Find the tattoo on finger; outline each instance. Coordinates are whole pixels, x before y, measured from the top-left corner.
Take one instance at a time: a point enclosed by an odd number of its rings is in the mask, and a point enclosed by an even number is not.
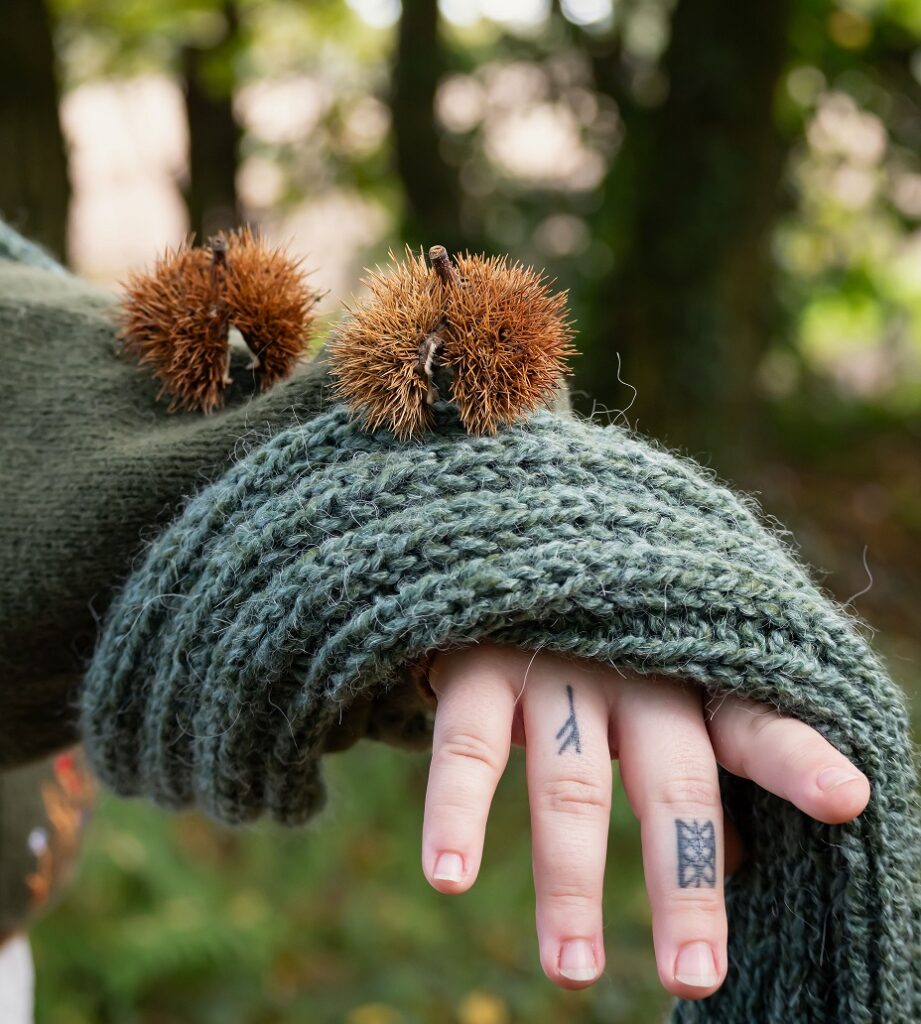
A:
[[[700,887],[714,888],[716,884],[716,848],[714,823],[710,820],[703,821],[675,819],[677,839],[678,867],[678,883],[681,888]]]
[[[562,754],[568,747],[572,746],[578,754],[581,754],[581,739],[575,713],[573,686],[567,683],[566,688],[570,712],[569,716],[564,724],[556,734],[556,739],[561,739],[565,734],[565,738],[557,753]]]

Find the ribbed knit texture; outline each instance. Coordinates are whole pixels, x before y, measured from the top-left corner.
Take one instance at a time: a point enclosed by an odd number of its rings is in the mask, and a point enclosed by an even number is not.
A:
[[[107,606],[146,541],[168,523],[186,498],[228,469],[241,455],[287,425],[305,422],[331,404],[324,352],[319,353],[294,376],[261,394],[245,353],[235,354],[225,407],[206,416],[198,413],[167,414],[167,402],[157,400],[158,384],[119,351],[113,296],[70,274],[0,221],[0,558],[0,769],[28,762],[71,744],[77,739],[75,695]],[[353,704],[335,738],[339,745],[364,735],[415,743],[425,705],[410,682],[403,691]],[[566,407],[565,394],[559,395],[556,406]]]
[[[318,756],[343,707],[355,694],[391,687],[423,653],[486,638],[601,659],[645,673],[666,673],[698,681],[713,693],[738,692],[773,704],[818,728],[867,773],[874,791],[869,807],[855,823],[824,826],[749,783],[724,777],[726,801],[751,850],[751,862],[728,882],[732,966],[727,984],[703,1004],[679,1005],[675,1019],[729,1022],[917,1022],[921,1017],[917,966],[921,848],[907,718],[899,693],[850,621],[831,604],[743,502],[689,465],[615,427],[600,427],[544,412],[494,438],[473,439],[453,428],[414,444],[362,433],[338,405],[308,423],[277,435],[196,497],[153,546],[114,604],[85,683],[82,726],[88,755],[102,778],[122,794],[142,793],[171,807],[195,803],[224,821],[245,821],[265,811],[285,823],[300,824],[324,803]]]

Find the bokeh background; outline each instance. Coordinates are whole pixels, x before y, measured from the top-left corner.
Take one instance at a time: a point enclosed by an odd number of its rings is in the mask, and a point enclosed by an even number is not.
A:
[[[761,500],[766,514],[787,525],[828,589],[863,618],[910,696],[921,688],[921,0],[402,0],[4,0],[0,19],[0,211],[104,288],[193,230],[200,237],[246,219],[308,258],[331,324],[341,298],[360,290],[361,270],[404,242],[510,253],[546,269],[569,290],[581,337],[573,393],[582,413],[629,422],[694,456]],[[265,826],[228,833],[193,815],[169,816],[143,804],[103,799],[76,885],[34,932],[40,1024],[258,1024],[341,1021],[351,1024],[590,1022],[641,1024],[663,1018],[669,1001],[656,982],[636,833],[621,798],[612,817],[606,903],[608,969],[600,983],[584,993],[561,993],[542,977],[536,957],[526,796],[519,750],[496,797],[481,879],[470,894],[448,899],[427,888],[418,863],[427,758],[367,744],[329,759],[330,805],[316,825],[296,834]]]

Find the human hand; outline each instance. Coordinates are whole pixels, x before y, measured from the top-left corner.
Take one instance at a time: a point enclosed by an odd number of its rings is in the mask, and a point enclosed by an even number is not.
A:
[[[442,893],[464,893],[474,882],[480,866],[489,805],[514,743],[525,747],[532,828],[532,855],[541,964],[548,978],[565,988],[583,988],[595,981],[605,969],[601,904],[612,789],[611,759],[618,759],[626,797],[640,822],[646,884],[652,910],[653,938],[660,981],[671,994],[691,1000],[711,995],[721,984],[727,971],[727,925],[723,891],[725,863],[742,858],[738,837],[724,824],[716,764],[791,802],[814,819],[836,825],[860,815],[871,796],[868,780],[818,732],[759,703],[730,695],[705,714],[703,690],[689,683],[621,673],[597,662],[490,644],[435,655],[428,681],[438,700],[423,828],[422,865],[429,882]]]

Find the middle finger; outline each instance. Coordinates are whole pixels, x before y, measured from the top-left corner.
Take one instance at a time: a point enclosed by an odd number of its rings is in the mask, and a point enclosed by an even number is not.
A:
[[[590,670],[560,658],[545,658],[530,680],[524,694],[523,720],[526,743],[526,764],[532,825],[532,856],[536,896],[536,918],[542,968],[551,980],[566,987],[580,987],[597,979],[603,968],[602,895],[611,802],[612,770],[609,742],[609,688],[603,688]]]

